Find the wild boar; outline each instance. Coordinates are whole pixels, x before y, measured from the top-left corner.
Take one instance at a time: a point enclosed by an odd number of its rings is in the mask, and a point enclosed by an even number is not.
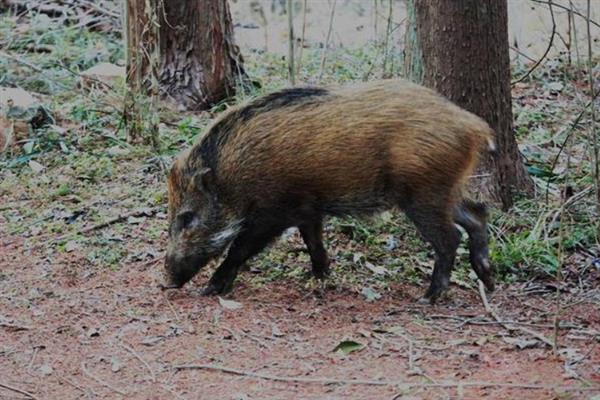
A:
[[[431,283],[424,297],[433,303],[447,287],[461,235],[455,224],[462,226],[470,236],[470,259],[473,269],[489,290],[494,289],[493,268],[488,259],[488,245],[485,208],[483,204],[463,199],[463,186],[475,167],[481,151],[493,150],[493,131],[482,119],[460,108],[430,89],[401,80],[385,80],[334,89],[314,87],[289,88],[272,93],[225,112],[196,144],[181,154],[172,166],[168,180],[169,204],[169,238],[165,266],[167,282],[165,288],[178,288],[190,280],[207,262],[228,250],[227,254],[202,293],[207,295],[229,292],[242,264],[263,249],[289,227],[297,227],[309,251],[314,276],[321,278],[327,275],[329,262],[322,238],[323,218],[329,216],[369,214],[396,207],[404,211],[426,241],[432,245],[436,257]]]

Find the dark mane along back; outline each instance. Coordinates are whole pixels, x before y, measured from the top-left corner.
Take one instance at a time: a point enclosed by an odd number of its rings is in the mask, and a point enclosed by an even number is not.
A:
[[[203,166],[216,170],[218,162],[218,157],[220,149],[227,141],[230,134],[236,126],[249,120],[259,113],[277,109],[296,105],[313,103],[317,100],[329,94],[328,90],[322,88],[310,87],[302,87],[298,88],[289,88],[274,92],[251,101],[247,104],[230,112],[210,128],[210,131],[206,133],[199,143],[195,146],[190,155],[189,160],[203,160]]]

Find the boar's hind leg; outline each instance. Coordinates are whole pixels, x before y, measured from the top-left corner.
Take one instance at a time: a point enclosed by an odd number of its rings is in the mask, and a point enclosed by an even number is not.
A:
[[[433,304],[448,287],[451,273],[457,249],[460,242],[460,234],[458,230],[454,225],[450,212],[446,208],[447,206],[428,205],[416,204],[406,210],[407,215],[413,222],[425,240],[433,246],[435,253],[435,263],[431,283],[424,297],[432,304]]]
[[[202,291],[202,295],[210,295],[227,293],[231,290],[240,268],[244,262],[261,251],[275,238],[283,232],[284,228],[274,227],[245,227],[244,229],[233,242],[225,259],[212,276],[208,284]]]
[[[479,279],[485,284],[486,288],[490,291],[494,291],[494,283],[493,268],[489,261],[487,225],[486,223],[487,215],[486,209],[484,204],[475,202],[469,200],[465,200],[455,208],[454,217],[454,221],[465,229],[469,236],[469,240],[470,262]]]
[[[314,277],[321,279],[325,278],[329,272],[329,258],[323,244],[322,230],[323,228],[321,219],[314,222],[307,222],[302,224],[298,227],[302,237],[308,249],[310,255],[312,266],[312,272]]]

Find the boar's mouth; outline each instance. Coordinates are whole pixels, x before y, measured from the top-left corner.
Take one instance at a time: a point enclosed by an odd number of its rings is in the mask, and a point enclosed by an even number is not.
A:
[[[165,261],[165,276],[166,280],[165,284],[160,286],[163,289],[175,289],[180,288],[193,278],[208,261],[207,258],[200,256],[190,256],[180,259],[176,259],[167,254]]]

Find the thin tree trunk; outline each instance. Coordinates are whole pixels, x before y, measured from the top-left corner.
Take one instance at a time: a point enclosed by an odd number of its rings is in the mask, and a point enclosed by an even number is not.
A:
[[[297,68],[296,75],[299,75],[301,73],[301,69],[303,50],[305,43],[305,30],[306,26],[307,4],[307,0],[304,0],[303,7],[302,28],[300,44],[298,57],[297,58]]]
[[[125,33],[127,48],[127,82],[129,90],[126,97],[124,113],[125,125],[128,142],[152,144],[155,148],[158,144],[158,120],[156,106],[158,94],[158,83],[157,78],[159,29],[155,23],[157,18],[156,10],[161,6],[163,0],[127,0],[125,4],[125,14],[126,24]]]
[[[415,9],[415,0],[407,0],[406,7],[407,13],[406,24],[406,28],[404,40],[404,76],[411,81],[418,83],[423,83],[423,68],[421,51],[417,33]]]
[[[293,26],[293,11],[292,0],[287,0],[287,4],[288,24],[288,35],[289,33],[288,42],[288,74],[291,86],[295,86],[295,73],[294,58],[295,54],[294,45],[295,40]]]
[[[533,185],[524,167],[513,132],[513,123],[510,80],[510,68],[507,25],[507,0],[454,0],[450,1],[428,0],[415,0],[415,11],[417,26],[417,34],[422,56],[424,71],[424,84],[435,89],[457,104],[485,119],[496,132],[498,154],[485,160],[485,169],[492,172],[492,185],[481,185],[490,189],[489,195],[494,199],[501,201],[504,209],[509,208],[518,194],[531,194]]]

